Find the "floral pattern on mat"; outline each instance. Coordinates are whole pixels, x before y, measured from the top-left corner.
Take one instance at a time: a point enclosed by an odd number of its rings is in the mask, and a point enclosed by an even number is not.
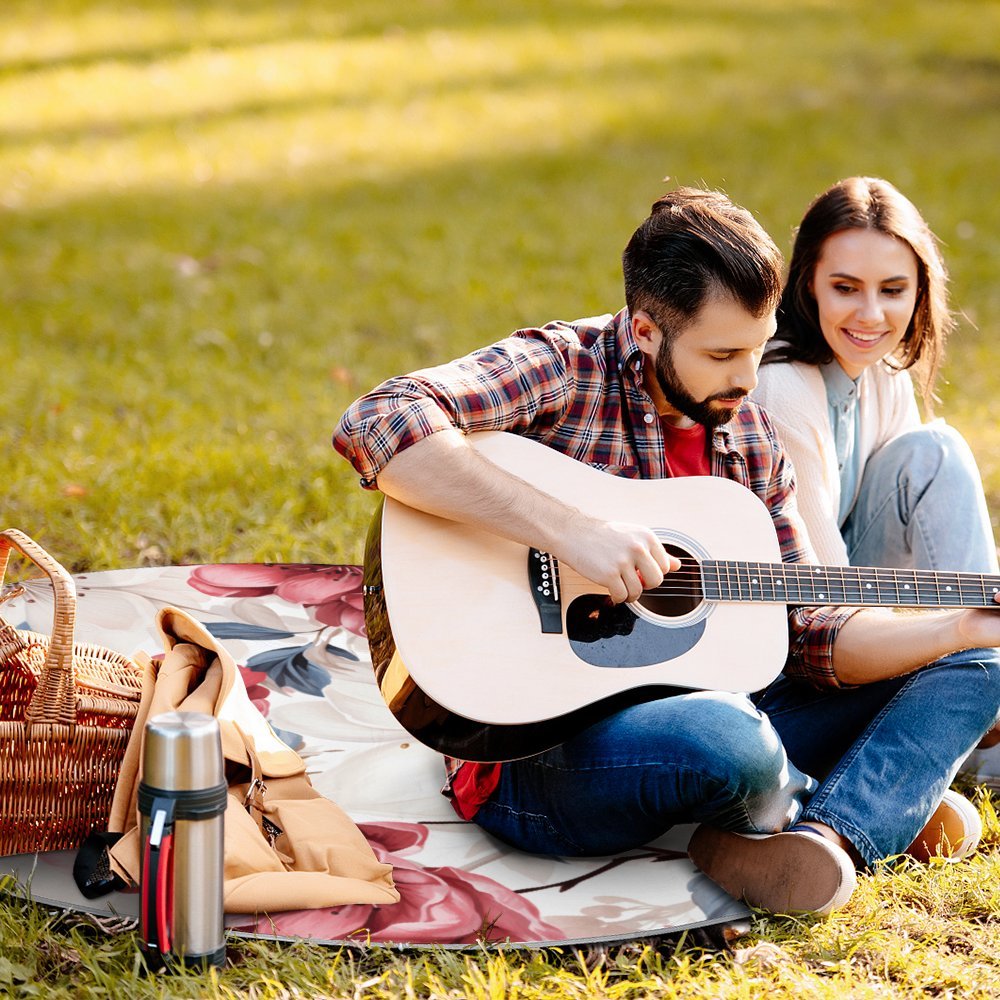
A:
[[[657,935],[702,924],[742,919],[748,912],[693,869],[684,851],[689,828],[677,829],[653,845],[615,858],[575,859],[547,858],[518,852],[459,819],[440,792],[443,774],[439,756],[409,736],[384,705],[373,678],[364,631],[360,568],[352,566],[226,564],[97,572],[77,576],[78,606],[76,637],[131,653],[140,648],[154,654],[163,652],[153,618],[164,604],[184,609],[205,624],[236,658],[252,701],[304,758],[315,788],[338,803],[357,822],[379,855],[392,864],[402,901],[389,907],[352,906],[227,919],[228,925],[260,935],[299,936],[318,940],[461,946],[482,941],[540,944],[624,940]],[[45,633],[52,629],[52,599],[48,580],[29,581],[26,594],[4,606],[7,619]]]
[[[193,588],[207,594],[226,596],[263,596],[271,594],[313,610],[317,621],[327,625],[342,626],[360,635],[364,635],[363,599],[361,592],[361,568],[354,566],[320,566],[308,564],[272,564],[266,565],[225,564],[203,566],[193,569],[188,582]]]
[[[402,897],[399,903],[389,907],[366,905],[344,906],[320,911],[302,910],[270,915],[268,922],[273,932],[280,935],[318,937],[334,940],[354,938],[373,943],[393,942],[471,944],[485,942],[556,940],[562,936],[561,929],[544,921],[532,902],[490,878],[451,866],[424,867],[409,858],[425,844],[429,833],[427,826],[403,823],[366,823],[360,827],[381,860],[393,865],[393,877]]]

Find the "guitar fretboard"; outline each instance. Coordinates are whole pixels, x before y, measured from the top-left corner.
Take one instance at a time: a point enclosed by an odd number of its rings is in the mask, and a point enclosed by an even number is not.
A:
[[[994,599],[1000,588],[1000,576],[966,573],[862,567],[705,560],[701,565],[702,588],[705,599],[720,601],[753,601],[783,604],[918,607],[980,607],[999,608]]]

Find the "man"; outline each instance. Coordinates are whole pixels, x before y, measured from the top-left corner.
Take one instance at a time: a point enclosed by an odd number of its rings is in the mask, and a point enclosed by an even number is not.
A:
[[[885,609],[790,609],[790,653],[784,676],[755,698],[720,692],[683,693],[626,708],[544,754],[495,766],[450,761],[448,791],[459,814],[526,851],[559,854],[602,854],[639,846],[679,822],[699,822],[689,850],[696,864],[729,892],[770,910],[827,912],[847,901],[856,883],[855,868],[907,850],[939,804],[963,757],[993,724],[1000,701],[1000,657],[989,647],[1000,643],[1000,616],[988,611],[943,611],[903,617]],[[466,432],[498,429],[521,434],[617,475],[641,478],[711,474],[736,480],[756,492],[770,510],[785,562],[812,559],[796,509],[792,471],[765,413],[747,399],[764,346],[772,335],[781,283],[781,253],[751,215],[718,193],[681,189],[660,198],[623,253],[626,308],[616,315],[525,330],[456,362],[390,380],[353,404],[339,424],[333,444],[358,470],[363,483],[416,508],[546,551],[607,590],[614,602],[634,600],[680,566],[646,525],[598,521],[490,463],[467,443]]]

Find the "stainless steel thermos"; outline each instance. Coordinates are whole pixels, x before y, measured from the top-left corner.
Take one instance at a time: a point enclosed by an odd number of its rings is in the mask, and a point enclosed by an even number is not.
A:
[[[143,954],[149,967],[222,965],[225,957],[223,895],[223,826],[227,792],[218,720],[207,714],[175,711],[154,716],[146,723],[142,775],[137,796],[141,821],[140,934]]]

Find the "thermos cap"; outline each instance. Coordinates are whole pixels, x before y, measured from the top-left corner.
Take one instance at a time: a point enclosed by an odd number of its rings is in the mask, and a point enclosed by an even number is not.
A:
[[[165,790],[184,791],[212,788],[224,782],[224,767],[219,726],[215,717],[204,713],[172,711],[149,718],[145,728],[142,781],[145,785]]]

